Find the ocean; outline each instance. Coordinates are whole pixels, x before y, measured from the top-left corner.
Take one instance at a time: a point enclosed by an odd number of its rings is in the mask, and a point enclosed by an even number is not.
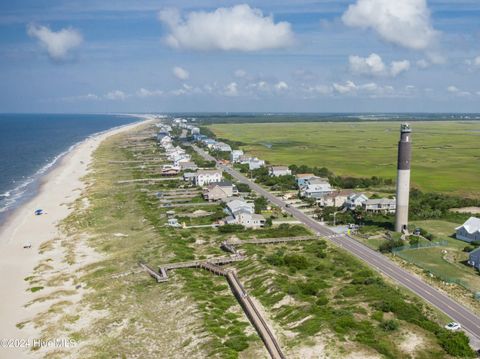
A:
[[[57,163],[59,159],[77,144],[92,135],[119,126],[138,121],[135,117],[120,115],[88,115],[66,114],[0,114],[0,224],[12,210],[35,195],[41,176],[45,174]]]

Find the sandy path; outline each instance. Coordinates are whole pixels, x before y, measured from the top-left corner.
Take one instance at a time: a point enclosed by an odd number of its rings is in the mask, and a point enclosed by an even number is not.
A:
[[[69,215],[70,211],[68,204],[73,202],[81,193],[84,187],[81,178],[87,174],[89,165],[92,159],[92,154],[102,141],[112,135],[129,130],[146,122],[141,122],[120,127],[86,140],[80,144],[64,157],[61,161],[42,181],[42,185],[36,197],[16,210],[0,230],[0,359],[13,358],[26,358],[31,357],[25,349],[11,348],[5,348],[5,342],[1,339],[29,339],[38,338],[38,334],[31,329],[17,329],[16,324],[25,320],[31,319],[35,313],[34,309],[23,307],[26,303],[39,295],[28,291],[29,285],[23,278],[30,276],[40,257],[38,251],[40,244],[59,236],[57,225],[60,221]],[[47,214],[40,216],[35,216],[34,211],[37,207],[45,210]],[[23,249],[24,242],[32,245],[32,249]]]

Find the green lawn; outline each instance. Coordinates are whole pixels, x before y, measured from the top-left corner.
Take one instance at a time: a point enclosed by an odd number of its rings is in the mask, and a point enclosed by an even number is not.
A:
[[[208,127],[219,137],[239,141],[245,144],[242,149],[274,164],[293,164],[326,167],[340,175],[365,176],[380,176],[388,178],[396,178],[396,168],[397,144],[399,137],[399,122],[313,123],[216,124]],[[480,198],[480,181],[478,181],[478,168],[480,164],[480,122],[416,122],[412,124],[413,138],[412,183],[421,190],[458,194]]]
[[[406,250],[401,252],[400,256],[426,270],[430,271],[445,280],[459,281],[470,290],[475,292],[480,290],[480,276],[477,271],[465,264],[468,259],[468,254],[462,250],[469,244],[451,237],[455,231],[454,229],[460,224],[445,221],[435,220],[427,220],[425,221],[415,221],[413,224],[417,227],[422,227],[435,236],[434,241],[445,241],[449,244],[439,247]]]

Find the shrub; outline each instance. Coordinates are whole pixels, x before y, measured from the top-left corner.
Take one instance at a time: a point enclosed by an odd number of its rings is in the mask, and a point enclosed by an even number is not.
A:
[[[475,248],[473,246],[467,245],[469,246],[465,246],[463,250],[465,252],[470,252],[474,250]]]
[[[395,248],[402,247],[404,244],[403,240],[399,239],[401,240],[390,240],[386,241],[379,245],[379,251],[383,253],[393,252],[391,251]]]
[[[384,320],[386,321],[382,321],[379,325],[381,329],[387,332],[389,332],[397,330],[399,326],[398,322],[394,320]]]
[[[242,231],[245,229],[244,226],[237,224],[229,224],[222,226],[218,227],[218,231],[221,233],[232,233]]]
[[[461,332],[452,332],[442,329],[437,335],[440,344],[444,349],[447,353],[455,357],[470,358],[475,356],[475,354],[471,348],[469,344],[469,340],[465,333]]]
[[[291,255],[285,255],[284,258],[284,262],[286,266],[297,269],[304,269],[308,268],[309,264],[307,259],[306,257],[302,255],[293,254]]]

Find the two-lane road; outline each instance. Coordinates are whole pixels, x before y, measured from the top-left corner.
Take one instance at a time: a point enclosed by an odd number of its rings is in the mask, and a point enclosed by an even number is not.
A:
[[[480,342],[480,317],[445,294],[429,285],[413,274],[401,268],[385,256],[367,247],[361,243],[346,235],[337,235],[327,227],[314,220],[295,208],[289,206],[281,199],[275,196],[236,170],[220,163],[214,158],[200,148],[193,146],[194,149],[204,158],[210,161],[215,161],[218,168],[229,174],[238,181],[246,184],[253,190],[287,212],[313,230],[317,233],[326,237],[334,243],[370,265],[377,270],[413,292],[445,313],[455,321],[461,324],[463,328],[472,340],[472,345],[478,349]]]

